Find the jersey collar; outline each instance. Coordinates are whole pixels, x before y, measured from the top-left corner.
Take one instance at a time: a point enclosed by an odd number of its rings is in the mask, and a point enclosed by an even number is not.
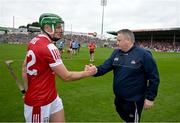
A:
[[[50,43],[51,42],[52,42],[50,38],[46,35],[45,34],[41,34],[37,36],[42,37],[44,37],[48,39]]]

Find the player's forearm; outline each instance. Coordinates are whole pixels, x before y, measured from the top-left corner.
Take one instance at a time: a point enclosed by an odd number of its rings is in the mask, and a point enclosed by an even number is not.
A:
[[[27,76],[23,78],[24,83],[24,87],[27,92],[28,87],[28,83]]]
[[[67,70],[65,66],[63,65],[65,64],[61,64],[55,67],[52,67],[52,69],[62,80],[67,81],[77,80],[82,78],[90,76],[95,74],[97,71],[95,66],[90,68],[91,69],[87,69],[83,71],[71,71]]]
[[[24,84],[25,90],[27,90],[28,86],[27,82],[28,82],[27,78],[27,74],[24,72],[23,71],[22,76]]]
[[[22,64],[22,78],[23,78],[24,86],[26,91],[28,87],[28,84],[27,84],[28,80],[27,81],[26,64],[25,64],[25,61],[23,62],[23,64]],[[26,59],[25,59],[26,60]]]
[[[69,81],[76,80],[90,76],[92,75],[88,72],[86,71],[74,72],[76,71],[71,71],[67,73],[69,74],[62,79],[65,81]]]

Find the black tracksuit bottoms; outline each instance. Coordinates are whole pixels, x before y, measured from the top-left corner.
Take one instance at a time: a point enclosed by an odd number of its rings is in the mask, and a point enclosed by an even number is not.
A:
[[[123,99],[119,97],[115,97],[114,104],[115,102],[116,110],[121,118],[126,122],[140,122],[141,113],[143,108],[144,102],[144,98],[137,101],[128,101]]]

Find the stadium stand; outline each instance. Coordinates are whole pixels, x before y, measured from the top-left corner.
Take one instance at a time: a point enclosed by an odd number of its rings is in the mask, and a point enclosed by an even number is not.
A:
[[[160,52],[180,52],[180,28],[170,28],[164,29],[166,28],[162,29],[149,29],[135,30],[131,30],[134,32],[137,44],[144,48],[149,49]],[[0,27],[0,43],[20,44],[27,43],[28,43],[28,41],[40,33],[40,29],[38,28],[31,28],[31,31],[27,32],[22,31],[22,29],[14,29],[10,28]],[[78,41],[81,45],[83,47],[87,47],[87,44],[90,42],[95,42],[98,48],[99,47],[105,47],[116,48],[116,39],[102,39],[96,36],[89,35],[88,33],[73,32],[69,32],[67,30],[64,34],[64,38],[65,40],[69,39]],[[108,33],[116,36],[118,34],[114,31],[110,31],[106,33]],[[68,42],[65,42],[65,44],[66,46]]]
[[[141,46],[142,47],[150,49],[157,51],[164,52],[180,52],[180,28],[163,28],[161,29],[147,29],[135,30],[131,30],[134,32],[137,44]],[[108,33],[113,35],[117,35],[117,32],[113,31],[110,31],[106,33]]]

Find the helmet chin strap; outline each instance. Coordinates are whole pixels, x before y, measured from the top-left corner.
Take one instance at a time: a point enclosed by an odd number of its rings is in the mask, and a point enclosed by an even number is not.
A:
[[[51,37],[51,35],[53,35],[55,31],[54,25],[52,25],[52,32],[49,32],[44,30],[44,31],[52,41],[57,41],[61,38],[54,37]]]

